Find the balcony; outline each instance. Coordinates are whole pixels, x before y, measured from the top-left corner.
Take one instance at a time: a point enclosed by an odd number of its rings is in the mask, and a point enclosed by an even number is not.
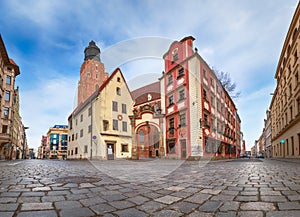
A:
[[[0,133],[0,145],[2,143],[6,143],[10,142],[10,134],[6,133]]]

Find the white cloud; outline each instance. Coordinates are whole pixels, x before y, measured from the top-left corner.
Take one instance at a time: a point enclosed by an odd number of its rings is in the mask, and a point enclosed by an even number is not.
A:
[[[38,147],[40,144],[41,136],[46,134],[50,127],[54,126],[56,124],[67,124],[67,120],[68,116],[72,111],[74,107],[76,91],[77,80],[76,80],[62,76],[55,79],[47,80],[42,79],[38,82],[37,86],[30,90],[20,90],[20,100],[21,114],[24,125],[30,128],[26,131],[27,135],[28,143],[30,147]]]
[[[107,71],[111,72],[115,68],[120,66],[130,86],[134,88],[146,82],[155,81],[155,74],[159,75],[164,68],[161,60],[152,58],[161,57],[167,49],[170,41],[179,40],[186,36],[191,35],[195,37],[195,45],[207,63],[223,71],[229,72],[242,93],[242,97],[237,104],[242,121],[242,125],[247,144],[258,138],[270,98],[269,93],[274,91],[274,75],[278,60],[289,25],[298,1],[294,0],[254,0],[200,1],[188,0],[184,2],[180,1],[165,1],[161,2],[151,1],[72,1],[54,0],[50,1],[34,0],[25,1],[19,0],[8,0],[4,11],[0,10],[9,25],[5,26],[11,29],[12,41],[17,37],[16,28],[23,33],[27,31],[26,37],[30,38],[28,44],[25,38],[23,44],[19,43],[21,52],[16,49],[22,75],[29,76],[33,81],[24,80],[24,84],[28,89],[22,89],[22,83],[19,84],[21,93],[21,109],[25,125],[29,125],[29,140],[36,144],[51,125],[66,121],[66,117],[72,108],[84,49],[91,39],[97,41],[102,53],[101,58],[105,65]],[[63,70],[67,77],[65,82],[54,78],[61,74],[51,74]],[[153,41],[138,40],[146,36]],[[2,29],[0,24],[1,33],[10,30]],[[57,95],[57,89],[63,90]],[[29,45],[34,41],[37,45]],[[9,51],[9,56],[15,56]],[[7,11],[14,13],[5,13]]]

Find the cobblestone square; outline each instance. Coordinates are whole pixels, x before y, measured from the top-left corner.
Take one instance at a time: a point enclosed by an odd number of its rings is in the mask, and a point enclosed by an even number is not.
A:
[[[210,161],[187,161],[154,159],[146,161],[129,161],[125,160],[105,161],[80,161],[44,160],[0,161],[1,170],[0,183],[0,216],[9,216],[13,217],[26,216],[300,216],[300,160],[245,159]]]

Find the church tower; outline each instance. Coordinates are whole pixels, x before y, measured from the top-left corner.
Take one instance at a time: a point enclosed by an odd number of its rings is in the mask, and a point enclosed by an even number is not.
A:
[[[109,73],[105,72],[104,65],[101,61],[100,58],[100,48],[96,45],[94,41],[90,41],[89,46],[85,48],[84,52],[85,58],[84,56],[84,61],[81,67],[80,72],[80,79],[78,85],[78,106],[88,99],[103,83],[108,77],[108,74]]]

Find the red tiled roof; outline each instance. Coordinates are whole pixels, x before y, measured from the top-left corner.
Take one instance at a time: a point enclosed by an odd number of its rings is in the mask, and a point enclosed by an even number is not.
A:
[[[134,102],[135,100],[135,105],[137,105],[145,103],[151,101],[156,100],[161,98],[160,89],[160,82],[158,81],[154,83],[153,83],[137,89],[131,92]],[[148,94],[151,94],[151,100],[148,99]]]
[[[115,69],[113,73],[105,80],[98,90],[97,90],[85,101],[82,104],[78,105],[68,118],[69,119],[70,119],[72,115],[76,115],[78,113],[89,104],[92,100],[96,98],[100,93],[107,85],[112,79],[116,74],[119,70],[121,75],[124,81],[127,88],[129,90],[128,86],[124,77],[121,70],[118,68],[116,69]]]

